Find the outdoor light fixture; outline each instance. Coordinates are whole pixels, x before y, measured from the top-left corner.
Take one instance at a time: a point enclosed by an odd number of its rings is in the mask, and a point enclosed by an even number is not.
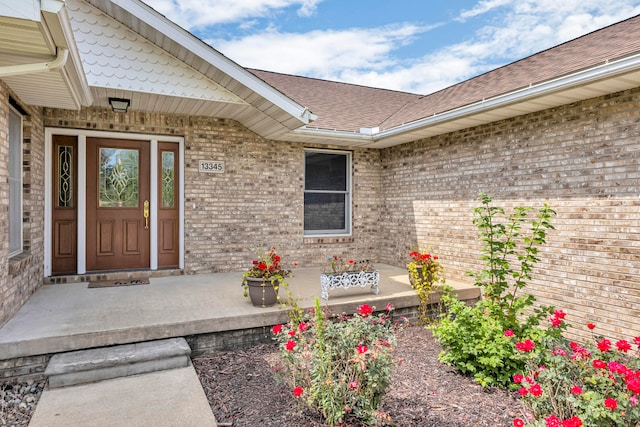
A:
[[[126,113],[128,110],[130,106],[130,99],[116,98],[109,97],[109,103],[111,106],[113,112],[117,112]]]

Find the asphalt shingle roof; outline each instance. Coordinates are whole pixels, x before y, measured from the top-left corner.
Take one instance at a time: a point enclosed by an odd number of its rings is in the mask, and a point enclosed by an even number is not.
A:
[[[367,128],[378,127],[382,130],[391,128],[486,99],[569,74],[640,52],[640,15],[570,41],[428,95],[421,95],[265,71],[248,70],[292,99],[318,115],[318,120],[307,126],[322,129],[356,132],[363,127]]]

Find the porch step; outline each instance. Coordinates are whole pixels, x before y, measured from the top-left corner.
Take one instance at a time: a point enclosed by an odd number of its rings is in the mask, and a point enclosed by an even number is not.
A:
[[[189,366],[191,349],[184,338],[172,338],[161,340],[76,351],[53,355],[44,373],[49,378],[49,388],[57,388],[152,372]]]

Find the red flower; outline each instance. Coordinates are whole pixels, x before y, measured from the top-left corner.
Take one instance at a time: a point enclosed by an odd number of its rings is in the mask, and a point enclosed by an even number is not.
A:
[[[372,307],[371,307],[367,304],[363,304],[358,307],[357,310],[358,313],[364,316],[366,316],[370,315],[373,311]]]
[[[527,395],[528,393],[528,391],[526,387],[521,387],[518,391],[519,395],[523,397]]]
[[[289,336],[294,337],[296,335],[296,331],[294,330],[290,330],[288,333]]]
[[[603,339],[597,343],[597,345],[598,349],[602,352],[607,352],[610,350],[611,346],[611,342],[607,339]]]
[[[550,320],[552,327],[558,327],[562,324],[562,320],[561,319],[556,317],[551,317]]]
[[[634,338],[633,342],[640,347],[640,336],[638,336]]]
[[[306,330],[308,327],[308,323],[303,322],[299,324],[298,329],[298,330],[302,332]]]
[[[563,421],[562,422],[562,427],[581,427],[583,424],[582,420],[579,417],[575,416]]]
[[[296,386],[293,390],[294,396],[297,397],[301,396],[304,390],[303,389],[301,386]]]
[[[640,379],[635,379],[631,378],[627,380],[627,388],[631,391],[637,394],[640,394]]]
[[[354,260],[348,260],[349,265],[350,264],[354,264]]]
[[[593,330],[596,326],[596,325],[592,323],[588,323],[587,325],[588,329]]]
[[[526,339],[525,341],[516,343],[516,349],[517,349],[524,352],[528,352],[532,351],[535,347],[535,343],[530,339]]]
[[[631,350],[631,345],[625,340],[620,340],[616,342],[616,346],[618,350],[626,353],[629,350]]]
[[[543,390],[540,385],[541,384],[534,384],[534,385],[530,387],[529,391],[533,396],[538,397],[542,395],[543,394]]]
[[[522,382],[524,378],[522,374],[515,374],[513,377],[513,382],[517,384],[523,383]]]
[[[583,391],[581,387],[576,385],[571,388],[571,393],[575,395],[580,395],[584,392]]]
[[[552,415],[547,418],[545,418],[546,427],[561,427],[560,420],[554,415]]]
[[[524,427],[525,424],[523,420],[518,418],[517,418],[513,420],[513,423],[514,427]]]
[[[274,325],[272,329],[272,333],[277,335],[277,334],[281,332],[282,328],[282,325],[280,324],[276,325]]]
[[[363,354],[367,352],[368,351],[368,347],[365,345],[360,344],[356,349],[359,354]]]
[[[286,344],[286,349],[289,351],[293,351],[296,345],[296,342],[292,340],[288,340]]]
[[[351,381],[349,385],[350,389],[357,389],[358,387],[358,382],[354,380],[355,381]]]
[[[514,335],[514,331],[510,329],[508,329],[504,331],[504,336],[506,337],[510,337]]]
[[[264,271],[268,269],[268,267],[266,263],[264,262],[259,262],[257,266],[260,271]]]
[[[601,360],[597,359],[596,358],[593,362],[593,367],[599,369],[605,369],[607,366],[607,364]]]
[[[409,255],[410,258],[414,258],[418,256],[420,254],[416,251],[412,251]]]
[[[617,402],[615,399],[611,398],[606,398],[604,401],[604,406],[611,410],[615,410],[617,407]]]
[[[566,313],[561,310],[555,310],[554,313],[554,317],[558,318],[559,319],[564,319],[566,317]]]

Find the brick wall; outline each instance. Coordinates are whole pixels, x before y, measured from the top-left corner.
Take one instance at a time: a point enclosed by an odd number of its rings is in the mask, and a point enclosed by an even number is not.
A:
[[[43,279],[44,190],[44,130],[42,122],[42,110],[21,104],[19,99],[0,81],[0,256],[0,325],[4,324],[26,301],[42,283]],[[23,253],[8,259],[8,252],[8,139],[9,96],[12,96],[27,113],[23,117]]]
[[[353,149],[353,236],[345,238],[304,239],[303,231],[304,148],[310,145],[272,141],[263,139],[233,120],[136,112],[132,111],[124,115],[101,109],[84,109],[79,112],[47,109],[45,113],[46,126],[163,135],[180,135],[185,137],[185,272],[189,274],[210,272],[239,271],[248,268],[257,248],[277,245],[285,263],[297,261],[300,266],[318,266],[330,255],[339,255],[351,258],[378,259],[378,250],[381,180],[378,150]],[[221,174],[198,173],[198,162],[201,158],[225,161],[225,172]]]
[[[640,106],[640,88],[565,106],[382,150],[384,203],[381,226],[385,233],[385,245],[393,247],[386,262],[397,264],[404,263],[401,250],[406,244],[428,246],[442,258],[448,277],[464,278],[466,270],[476,270],[482,266],[478,261],[480,247],[472,221],[477,195],[481,191],[493,196],[495,204],[509,208],[518,205],[541,206],[545,201],[558,212],[553,222],[557,230],[550,232],[529,290],[536,295],[541,303],[554,305],[568,312],[570,322],[577,326],[592,322],[599,324],[597,332],[616,337],[640,336],[640,122],[638,114]],[[585,335],[584,325],[571,333]]]

